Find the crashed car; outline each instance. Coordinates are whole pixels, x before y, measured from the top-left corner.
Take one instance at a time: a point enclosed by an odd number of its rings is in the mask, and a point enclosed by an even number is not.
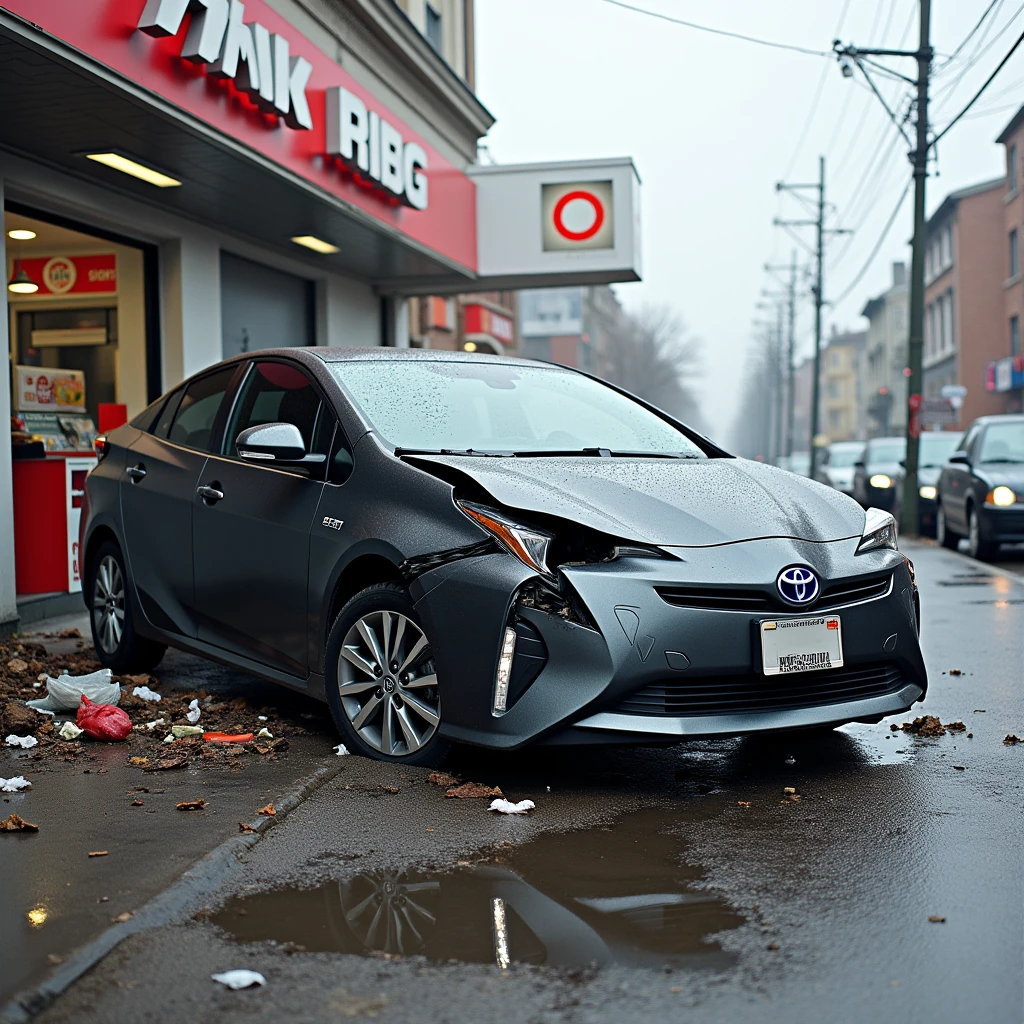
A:
[[[326,700],[348,749],[372,757],[415,764],[437,764],[454,741],[502,749],[544,743],[654,743],[881,720],[922,700],[928,683],[918,640],[919,604],[912,564],[898,551],[894,518],[816,482],[735,457],[651,405],[579,371],[525,360],[414,349],[276,349],[238,356],[197,374],[96,444],[101,460],[87,480],[81,530],[85,596],[99,660],[116,671],[152,668],[168,645],[212,658]]]

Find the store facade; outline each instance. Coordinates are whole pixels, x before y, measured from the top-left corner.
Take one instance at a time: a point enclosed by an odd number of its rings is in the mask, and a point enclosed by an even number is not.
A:
[[[14,413],[22,436],[43,437],[48,458],[83,454],[89,434],[133,416],[173,384],[228,355],[267,347],[312,345],[407,345],[420,334],[409,316],[431,297],[483,293],[564,279],[637,280],[638,181],[629,161],[502,169],[474,167],[478,141],[494,121],[469,88],[397,5],[385,0],[127,0],[113,5],[71,4],[68,0],[0,0],[0,90],[11,102],[0,122],[0,202],[4,211],[3,255],[8,282],[0,332],[10,354],[10,379],[0,382],[0,414]],[[0,623],[12,621],[37,547],[13,542],[33,513],[5,445],[0,456]],[[592,179],[597,197],[574,204],[588,217],[614,223],[619,236],[598,249],[583,241],[578,252],[549,249],[542,224],[544,198]],[[505,250],[493,236],[505,215],[519,219],[532,203],[537,229]],[[489,331],[504,342],[509,327],[483,302],[467,308],[482,351]],[[563,202],[560,223],[574,224]]]

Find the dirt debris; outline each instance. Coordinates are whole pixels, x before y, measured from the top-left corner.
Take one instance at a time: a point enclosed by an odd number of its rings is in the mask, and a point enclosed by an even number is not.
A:
[[[11,832],[20,831],[39,832],[39,826],[28,822],[15,813],[11,813],[6,819],[0,820],[0,831],[9,831]]]
[[[439,786],[450,787],[458,785],[460,781],[459,777],[443,772],[431,772],[428,777],[428,783]]]
[[[271,817],[276,816],[276,811],[272,802],[257,811],[257,815]]]
[[[1010,733],[1006,735],[1003,741],[1003,745],[1011,746],[1019,744],[1024,741],[1017,735]]]
[[[199,799],[188,801],[183,801],[176,803],[176,809],[180,811],[201,810],[207,806],[206,800],[202,798],[197,798]]]
[[[445,798],[466,799],[489,798],[503,798],[504,795],[500,787],[491,787],[478,783],[467,781],[456,787],[448,789],[445,794]]]
[[[918,736],[929,737],[936,737],[946,734],[946,728],[938,717],[927,715],[916,718],[913,722],[902,724],[902,730]]]

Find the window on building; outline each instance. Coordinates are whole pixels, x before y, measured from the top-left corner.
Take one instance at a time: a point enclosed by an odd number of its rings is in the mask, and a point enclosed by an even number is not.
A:
[[[942,352],[948,354],[954,350],[953,307],[953,294],[951,289],[943,297],[941,306],[942,326]]]
[[[1017,275],[1019,271],[1019,250],[1018,233],[1017,229],[1012,229],[1009,234],[1009,275],[1011,278]]]
[[[952,225],[947,225],[944,229],[941,235],[941,265],[943,269],[952,265]]]
[[[1007,152],[1008,172],[1008,191],[1014,194],[1018,188],[1018,175],[1017,148],[1015,144],[1011,144],[1008,148]]]
[[[1010,317],[1010,355],[1018,355],[1021,351],[1021,342],[1019,317],[1016,315]]]
[[[431,45],[438,53],[442,53],[442,14],[429,3],[425,5],[426,12],[425,33],[427,39]]]

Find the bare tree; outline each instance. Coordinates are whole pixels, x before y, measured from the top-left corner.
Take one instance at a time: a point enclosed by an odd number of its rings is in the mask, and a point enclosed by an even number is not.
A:
[[[689,333],[681,318],[669,306],[645,306],[635,313],[624,313],[611,331],[604,357],[603,374],[607,379],[686,422],[698,427],[701,419],[695,383],[701,372],[700,340]]]

